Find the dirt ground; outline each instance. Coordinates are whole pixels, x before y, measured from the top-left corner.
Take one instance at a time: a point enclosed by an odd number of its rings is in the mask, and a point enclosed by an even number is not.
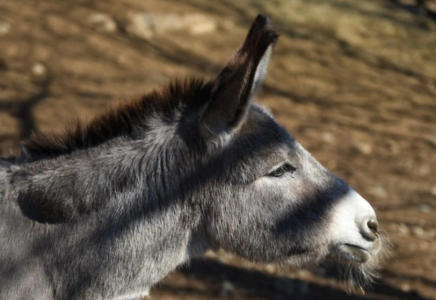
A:
[[[270,108],[279,121],[321,162],[346,180],[375,207],[381,225],[390,237],[396,255],[383,266],[380,278],[371,291],[349,295],[338,275],[325,266],[312,270],[278,268],[272,265],[254,265],[240,260],[225,253],[209,254],[207,259],[196,261],[169,276],[160,284],[152,289],[151,298],[156,300],[187,299],[436,299],[436,24],[421,14],[414,14],[388,1],[329,0],[215,1],[200,0],[158,1],[123,0],[102,1],[82,0],[58,1],[2,0],[0,4],[0,154],[5,156],[19,152],[19,139],[27,137],[33,130],[57,130],[79,118],[88,119],[112,103],[136,97],[152,89],[161,87],[171,79],[189,76],[214,76],[242,41],[251,22],[259,11],[267,13],[273,18],[276,31],[282,35],[273,55],[266,84],[258,100]]]

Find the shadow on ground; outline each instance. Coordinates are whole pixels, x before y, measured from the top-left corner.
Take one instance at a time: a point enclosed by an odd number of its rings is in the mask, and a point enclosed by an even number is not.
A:
[[[178,273],[169,276],[169,278],[152,291],[152,296],[163,296],[169,294],[177,295],[184,299],[209,299],[222,298],[237,299],[241,297],[248,299],[299,299],[303,300],[330,299],[340,300],[344,299],[393,299],[416,300],[427,300],[414,292],[405,292],[389,286],[379,281],[374,285],[372,290],[364,294],[358,291],[352,294],[352,295],[342,290],[319,284],[286,277],[280,277],[268,274],[263,272],[250,270],[226,264],[213,260],[194,260],[187,266],[181,269]],[[182,276],[189,278],[191,283],[179,285],[175,284],[173,279]]]

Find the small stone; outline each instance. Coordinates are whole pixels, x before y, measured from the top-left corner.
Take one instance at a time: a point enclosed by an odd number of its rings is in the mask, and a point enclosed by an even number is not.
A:
[[[145,13],[135,13],[130,16],[130,22],[126,29],[129,33],[136,36],[140,38],[147,39],[151,38],[154,34],[155,29],[154,31],[155,24],[154,20],[149,14]]]
[[[299,269],[297,273],[299,278],[302,279],[306,279],[310,278],[312,274],[308,270],[304,269]]]
[[[328,132],[323,132],[321,135],[321,140],[327,143],[332,143],[334,140],[335,139],[332,133]]]
[[[188,28],[189,28],[189,32],[194,35],[198,35],[210,33],[216,30],[216,24],[212,19],[200,14],[192,14],[184,16],[184,21]]]
[[[431,207],[427,204],[419,204],[418,206],[418,210],[421,212],[425,213],[429,213],[431,211]]]
[[[210,17],[200,14],[151,14],[142,12],[144,13],[135,13],[130,16],[130,22],[126,29],[131,34],[144,39],[149,39],[156,33],[162,33],[172,31],[186,31],[191,34],[194,35],[206,34],[215,31],[217,26],[215,21]]]
[[[436,1],[432,0],[434,1],[427,1],[426,0],[425,5],[427,9],[428,10],[432,12],[436,12]]]
[[[113,32],[117,31],[117,25],[115,21],[109,15],[102,13],[94,13],[96,14],[92,14],[89,18],[88,21],[96,27],[99,31],[112,33]]]
[[[405,283],[402,283],[400,287],[401,291],[406,292],[406,293],[411,291],[411,286],[409,284]]]
[[[434,186],[430,189],[432,190],[430,191],[432,195],[436,196],[436,186]]]
[[[5,22],[0,22],[0,36],[2,36],[7,35],[10,31],[11,27],[9,23]]]
[[[371,188],[369,188],[367,192],[370,194],[380,198],[386,198],[388,195],[388,193],[384,187],[380,185],[378,185]]]
[[[425,10],[424,14],[427,14],[425,15],[430,16],[431,15],[433,19],[435,19],[436,9],[436,1],[434,0],[427,0],[429,1],[424,1],[424,6]]]
[[[400,234],[401,235],[406,236],[410,235],[410,231],[408,227],[408,226],[403,223],[402,223],[398,225],[398,230]]]
[[[42,77],[46,76],[47,72],[47,68],[41,63],[39,62],[33,65],[31,70],[32,74],[33,75],[37,77]]]
[[[277,267],[273,264],[267,264],[265,267],[265,271],[268,273],[272,274],[276,273],[277,269]]]
[[[372,153],[372,149],[371,145],[362,141],[360,141],[354,140],[351,145],[352,149],[364,155],[369,155]]]
[[[413,234],[417,236],[418,237],[422,238],[425,237],[425,232],[423,228],[418,226],[414,226],[412,229]]]
[[[436,137],[432,137],[434,138],[429,138],[428,140],[428,144],[434,148],[436,149]]]

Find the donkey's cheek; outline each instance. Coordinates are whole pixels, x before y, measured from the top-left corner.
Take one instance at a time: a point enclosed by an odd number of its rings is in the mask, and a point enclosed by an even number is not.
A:
[[[265,177],[258,179],[250,192],[250,197],[254,203],[260,203],[259,205],[265,208],[269,211],[274,211],[276,214],[283,210],[290,209],[298,193],[293,192],[292,184],[287,180],[280,178],[272,178]]]

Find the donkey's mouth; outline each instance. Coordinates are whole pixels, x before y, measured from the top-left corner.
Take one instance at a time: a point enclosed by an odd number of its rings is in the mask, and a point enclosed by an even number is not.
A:
[[[368,250],[356,245],[350,244],[343,244],[336,247],[336,248],[332,254],[333,257],[341,262],[350,263],[348,262],[360,263],[364,263],[368,261],[371,257],[371,255],[369,251]]]

